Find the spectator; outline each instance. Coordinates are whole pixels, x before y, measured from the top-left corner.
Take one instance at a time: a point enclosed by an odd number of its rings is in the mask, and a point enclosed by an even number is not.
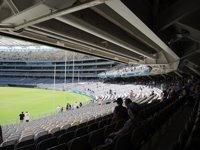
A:
[[[149,96],[154,96],[155,94],[153,90]]]
[[[66,106],[66,111],[71,109],[71,106],[68,102]]]
[[[25,121],[28,122],[29,122],[30,118],[30,114],[31,113],[27,112],[25,114]]]
[[[118,106],[115,107],[113,114],[112,122],[117,122],[121,120],[127,119],[128,118],[128,114],[127,110],[123,105],[122,107],[123,102],[122,98],[118,98],[117,101]]]
[[[19,114],[20,120],[20,122],[23,122],[24,120],[24,116],[25,118],[24,112],[22,112]]]
[[[79,106],[82,107],[82,103],[80,102]]]
[[[130,104],[131,103],[132,103],[131,99],[127,98],[125,100],[125,107],[126,105],[127,109]]]
[[[67,102],[66,109],[66,111],[69,110],[69,106]]]
[[[2,130],[1,124],[0,127],[0,145],[3,141]]]
[[[61,111],[62,114],[63,110],[63,108],[62,106],[60,111]]]
[[[61,109],[60,104],[57,108],[57,112],[60,113],[61,111]]]
[[[73,109],[77,109],[78,107],[78,105],[77,100],[74,104]]]
[[[112,142],[114,138],[115,137],[123,134],[131,130],[136,127],[140,124],[140,119],[141,121],[139,114],[141,108],[137,103],[133,102],[128,106],[128,114],[130,117],[130,119],[126,121],[126,123],[124,125],[119,131],[111,133],[108,137],[105,142],[108,143],[108,142]]]
[[[132,91],[131,89],[130,95],[130,99],[133,99],[134,97],[133,89]]]

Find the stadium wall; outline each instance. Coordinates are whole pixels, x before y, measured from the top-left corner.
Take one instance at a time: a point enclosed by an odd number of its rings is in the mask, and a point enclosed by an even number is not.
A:
[[[6,78],[18,78],[16,79],[23,78],[48,78],[53,79],[54,77],[54,71],[56,65],[56,79],[64,79],[65,75],[65,69],[66,71],[66,77],[67,81],[73,80],[72,79],[73,74],[74,76],[74,80],[93,80],[98,79],[98,74],[105,71],[110,69],[119,63],[116,63],[116,62],[104,59],[98,58],[94,59],[94,58],[90,59],[74,60],[74,65],[72,60],[66,62],[66,70],[65,67],[65,62],[63,61],[36,61],[8,60],[0,60],[0,81],[1,83],[1,79]]]

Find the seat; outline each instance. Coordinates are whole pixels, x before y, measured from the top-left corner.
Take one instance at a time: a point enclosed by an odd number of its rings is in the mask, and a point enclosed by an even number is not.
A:
[[[37,150],[46,150],[46,149],[57,145],[58,143],[57,138],[54,137],[44,140],[37,144],[36,149]]]
[[[105,120],[101,120],[98,125],[98,128],[101,128],[105,126],[106,124],[107,126],[108,120],[109,119],[103,119]]]
[[[59,136],[58,138],[58,142],[59,144],[66,143],[72,139],[74,138],[74,131],[70,131],[72,132],[68,132]]]
[[[87,135],[83,135],[85,136],[78,137],[71,140],[67,143],[68,147],[69,150],[90,150],[90,147],[88,141],[88,137],[90,136]]]
[[[115,125],[116,124],[111,124],[104,127],[104,136],[106,137],[116,129],[114,129]]]
[[[98,123],[94,123],[88,126],[88,133],[94,130],[98,129]]]
[[[77,126],[72,126],[68,128],[67,131],[67,132],[74,131],[77,129]]]
[[[66,130],[70,127],[72,126],[70,124],[66,124],[62,126],[61,129],[65,129]]]
[[[200,138],[191,138],[187,144],[186,145],[184,150],[199,150],[200,144]]]
[[[48,134],[48,131],[42,131],[40,132],[35,135],[35,139],[38,139],[40,137]]]
[[[121,149],[130,150],[131,148],[130,140],[131,134],[131,132],[127,132],[127,133],[120,135],[114,139],[115,141],[114,150],[123,150]]]
[[[56,146],[46,149],[48,150],[68,150],[67,144],[65,143],[61,143],[63,144],[60,144]]]
[[[35,144],[32,144],[25,146],[15,149],[18,150],[35,150],[35,146],[36,148]]]
[[[193,129],[192,134],[191,133],[192,138],[200,138],[200,126],[198,125],[199,126],[195,125]]]
[[[16,139],[11,140],[13,139],[6,141],[5,141],[0,145],[2,146],[15,145],[17,141]]]
[[[37,144],[42,141],[44,140],[52,137],[52,134],[48,134],[41,136],[37,139],[35,141],[36,145]]]
[[[32,144],[34,144],[34,139],[30,139],[30,140],[23,141],[16,144],[15,148],[18,148],[26,146]]]
[[[102,119],[103,118],[99,117],[97,118],[96,118],[95,122],[98,122],[102,120]]]
[[[20,138],[19,141],[21,142],[25,141],[32,140],[34,139],[34,135],[30,134],[32,135],[28,135]]]
[[[78,137],[83,135],[86,134],[87,134],[87,128],[89,127],[82,127],[78,129],[76,129],[74,136],[74,137]]]
[[[91,124],[95,123],[95,119],[91,120],[87,122],[87,126],[89,126]]]
[[[140,148],[142,143],[146,138],[145,130],[145,126],[143,125],[139,125],[141,126],[136,127],[132,132],[130,140],[130,142],[132,149],[136,150]]]
[[[77,128],[81,128],[86,126],[87,124],[87,122],[85,122],[80,124],[79,124]]]
[[[54,133],[53,136],[57,137],[67,132],[65,131],[67,130],[63,129],[61,130],[60,130]]]
[[[49,133],[53,134],[61,129],[58,127],[55,128],[51,129],[50,128]]]
[[[0,150],[14,150],[14,143],[13,145],[9,145],[3,146],[0,147]]]
[[[125,122],[125,120],[120,120],[122,121],[117,122],[115,126],[115,130],[117,131],[123,127]]]
[[[96,130],[90,133],[89,136],[89,143],[92,148],[93,148],[104,143],[105,138],[104,135],[104,128],[102,128],[97,130]]]
[[[113,145],[115,144],[112,143],[107,144],[101,145],[91,150],[113,150]],[[124,148],[124,150],[125,150],[125,149]]]

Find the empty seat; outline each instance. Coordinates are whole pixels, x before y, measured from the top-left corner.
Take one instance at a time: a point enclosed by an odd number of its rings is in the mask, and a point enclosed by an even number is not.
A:
[[[95,123],[95,119],[88,121],[87,126],[89,126],[91,124]]]
[[[102,128],[97,130],[96,130],[90,133],[89,138],[89,143],[92,148],[93,148],[104,143],[105,138],[104,135],[104,128]]]
[[[113,143],[111,143],[107,144],[101,145],[93,149],[94,150],[113,150]],[[125,150],[125,149],[124,148],[124,150]]]
[[[106,124],[107,126],[108,120],[109,119],[103,119],[105,120],[101,120],[98,125],[99,128],[101,128],[105,126]]]
[[[52,134],[48,134],[41,136],[37,139],[35,141],[36,144],[44,140],[52,137]]]
[[[87,122],[86,122],[79,124],[77,128],[85,127],[87,124]]]
[[[76,120],[75,122],[71,123],[71,126],[77,126],[81,123],[80,122]]]
[[[120,135],[117,137],[115,137],[115,141],[114,150],[122,150],[120,149],[130,150],[131,148],[130,140],[131,132],[127,132],[127,133]]]
[[[68,128],[67,131],[67,132],[71,131],[75,131],[77,128],[77,126],[72,126]]]
[[[0,150],[14,150],[14,145],[8,145],[4,146],[2,146],[1,145]]]
[[[102,120],[102,119],[103,118],[99,117],[94,121],[97,122],[98,122]]]
[[[116,124],[111,124],[104,127],[104,136],[106,137],[116,129],[114,129],[115,125]]]
[[[61,129],[58,127],[55,128],[51,129],[50,128],[49,133],[53,134]]]
[[[68,150],[67,144],[63,143],[64,144],[60,144],[56,146],[46,149],[48,150]]]
[[[65,129],[66,130],[70,127],[72,126],[69,124],[65,124],[67,125],[63,125],[61,128],[61,129]]]
[[[69,141],[74,138],[74,131],[70,131],[72,132],[68,132],[59,136],[58,138],[58,142],[59,144],[63,143],[67,143]]]
[[[60,130],[54,133],[53,136],[57,137],[67,132],[65,131],[67,130],[63,129],[61,130]]]
[[[20,142],[16,144],[15,148],[23,147],[31,144],[34,144],[34,139],[30,139],[30,140]]]
[[[5,141],[0,145],[2,146],[15,145],[17,141],[18,140],[14,139],[12,140]]]
[[[32,140],[34,139],[34,135],[29,135],[22,137],[18,140],[21,142],[25,141]]]
[[[67,143],[69,150],[90,150],[90,147],[88,141],[88,135],[83,135],[85,136],[78,137],[71,140]]]
[[[200,138],[192,138],[188,141],[187,145],[186,145],[184,150],[199,150],[200,146]]]
[[[18,150],[35,150],[35,146],[36,148],[35,144],[32,144],[25,146],[15,149]]]
[[[53,137],[54,138],[51,138],[44,140],[37,144],[36,149],[37,150],[46,150],[46,149],[57,145],[58,143],[57,138]]]
[[[75,133],[74,137],[78,137],[83,135],[86,134],[87,134],[87,128],[89,127],[82,127],[78,129],[75,131]]]
[[[144,143],[144,139],[145,141],[147,137],[146,136],[145,131],[145,127],[146,126],[142,125],[140,126],[139,126],[133,130],[130,140],[131,147],[136,150],[140,148],[142,143],[143,141]]]
[[[88,132],[90,132],[94,130],[98,129],[98,123],[94,123],[88,126]]]
[[[34,138],[37,139],[40,137],[48,134],[48,131],[42,131],[38,133],[37,133]]]

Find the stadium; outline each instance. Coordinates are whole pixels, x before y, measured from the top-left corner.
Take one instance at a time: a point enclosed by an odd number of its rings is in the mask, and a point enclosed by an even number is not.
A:
[[[200,122],[199,116],[200,108],[200,63],[199,59],[200,23],[196,20],[199,18],[200,0],[77,0],[0,0],[0,150],[200,150],[199,126]]]

